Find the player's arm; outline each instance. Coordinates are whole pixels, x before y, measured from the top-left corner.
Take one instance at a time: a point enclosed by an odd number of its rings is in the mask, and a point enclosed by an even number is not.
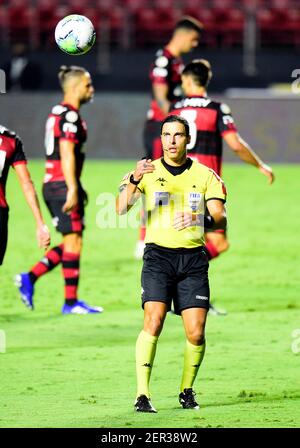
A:
[[[65,139],[61,139],[59,144],[61,161],[62,169],[67,187],[67,196],[66,201],[62,209],[66,213],[70,213],[77,207],[78,203],[78,183],[76,175],[76,168],[75,147],[75,143],[69,140]]]
[[[211,199],[207,201],[206,206],[209,212],[211,220],[209,227],[213,230],[216,229],[220,229],[226,230],[227,224],[226,208],[222,200],[216,199]]]
[[[47,227],[44,222],[41,212],[39,202],[35,188],[26,164],[24,163],[14,165],[14,168],[23,191],[26,200],[32,211],[37,227],[36,233],[39,247],[47,248],[50,244],[50,236],[49,231]]]
[[[171,104],[167,97],[168,97],[169,88],[167,84],[159,83],[155,83],[152,85],[154,98],[159,106],[163,113],[167,115],[169,111]]]
[[[121,188],[120,194],[116,197],[116,210],[119,215],[126,214],[138,199],[140,196],[140,190],[138,189],[138,185],[134,185],[133,183],[129,182]],[[155,168],[152,163],[151,159],[144,159],[137,162],[136,168],[132,175],[135,182],[140,182],[145,174],[153,172]]]
[[[275,178],[273,173],[272,168],[265,164],[259,157],[251,148],[241,137],[238,133],[234,132],[228,132],[223,135],[224,139],[228,145],[241,160],[258,168],[262,174],[264,174],[268,179],[270,184],[272,184]]]

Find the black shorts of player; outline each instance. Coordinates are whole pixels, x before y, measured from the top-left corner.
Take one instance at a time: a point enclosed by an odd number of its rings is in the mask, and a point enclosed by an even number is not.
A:
[[[192,249],[171,249],[158,246],[154,244],[146,244],[144,255],[144,261],[141,278],[142,288],[142,307],[144,307],[145,302],[150,301],[164,302],[168,305],[170,311],[173,300],[174,310],[175,314],[180,315],[183,310],[190,308],[209,308],[209,299],[210,295],[208,275],[208,261],[207,254],[203,247]]]
[[[0,265],[2,265],[6,250],[7,246],[8,232],[8,221],[9,211],[8,207],[0,207]]]
[[[66,201],[67,193],[67,188],[65,182],[48,182],[43,185],[43,197],[52,217],[53,224],[57,231],[64,235],[72,233],[81,233],[84,229],[84,201],[85,197],[83,192],[79,187],[79,203],[77,208],[69,214],[63,212],[62,209]]]
[[[163,153],[160,135],[161,123],[160,121],[151,120],[147,120],[144,125],[143,138],[144,146],[146,154],[147,159],[155,160],[161,157]]]

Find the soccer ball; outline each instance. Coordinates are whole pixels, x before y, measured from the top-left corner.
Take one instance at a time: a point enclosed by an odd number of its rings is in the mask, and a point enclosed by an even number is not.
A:
[[[58,23],[55,30],[55,40],[59,48],[63,51],[71,55],[81,55],[87,53],[95,43],[96,35],[94,27],[91,21],[85,16],[73,14],[65,17],[61,20]]]

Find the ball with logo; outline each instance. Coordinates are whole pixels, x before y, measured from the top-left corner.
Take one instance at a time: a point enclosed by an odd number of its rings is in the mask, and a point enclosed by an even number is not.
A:
[[[96,33],[92,22],[87,17],[80,15],[74,14],[65,17],[61,20],[58,23],[55,30],[55,40],[59,48],[66,53],[72,55],[81,55],[87,53],[94,45],[96,37]]]

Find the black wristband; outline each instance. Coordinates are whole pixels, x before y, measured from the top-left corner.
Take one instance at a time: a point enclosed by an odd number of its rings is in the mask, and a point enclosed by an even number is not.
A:
[[[215,223],[213,217],[210,215],[205,215],[204,218],[204,227],[208,229],[209,229],[213,228]]]
[[[129,179],[130,183],[134,184],[136,186],[140,183],[140,179],[139,181],[134,180],[134,177],[132,173]]]

